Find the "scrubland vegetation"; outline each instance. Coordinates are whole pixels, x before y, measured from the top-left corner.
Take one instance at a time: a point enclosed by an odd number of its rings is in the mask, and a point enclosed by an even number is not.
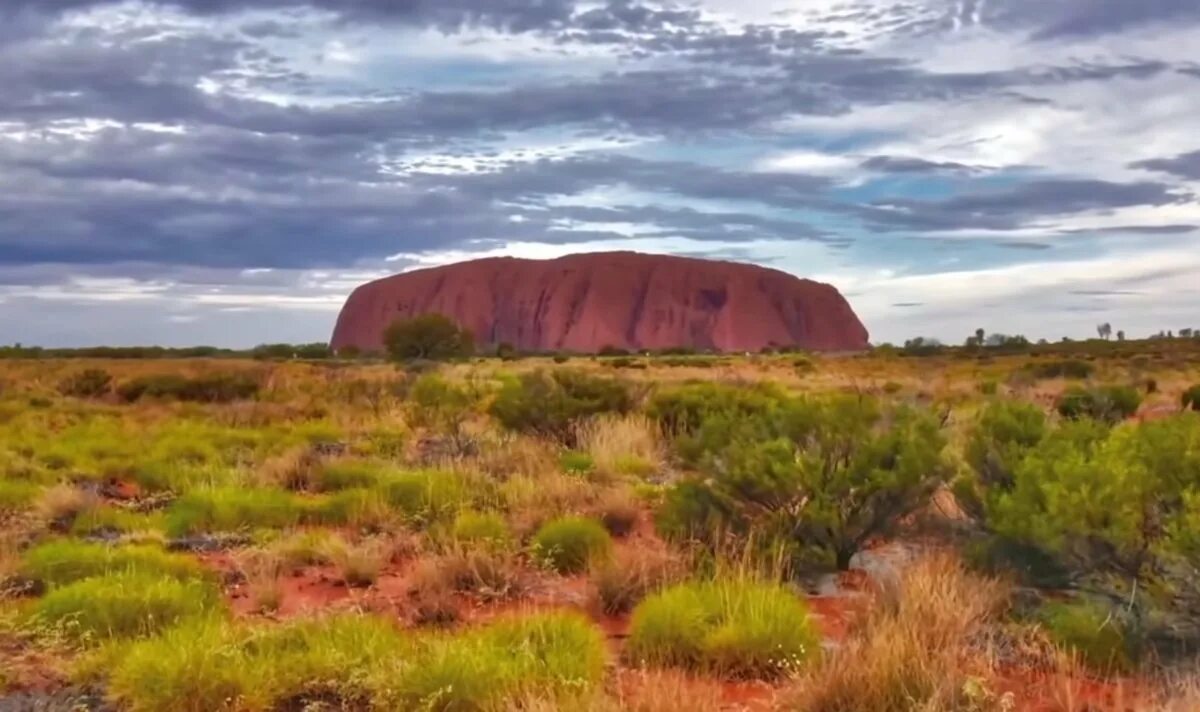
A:
[[[869,354],[652,355],[468,357],[462,334],[449,329],[419,344],[398,329],[388,336],[407,363],[296,358],[297,349],[264,350],[253,359],[206,353],[174,358],[33,358],[25,351],[0,361],[0,709],[230,710],[719,710],[1191,710],[1200,702],[1200,344],[1184,341],[1073,343],[1057,350],[1005,341],[1002,347],[879,349]]]

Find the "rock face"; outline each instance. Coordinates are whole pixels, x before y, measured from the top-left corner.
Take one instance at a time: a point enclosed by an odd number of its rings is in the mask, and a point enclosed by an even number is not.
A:
[[[351,294],[338,319],[331,344],[334,349],[353,347],[368,351],[381,350],[383,330],[395,320],[432,312],[444,314],[473,332],[480,346],[508,343],[523,351],[595,352],[607,346],[631,350],[680,347],[724,351],[757,351],[769,346],[792,346],[811,350],[844,351],[865,349],[869,335],[845,299],[834,287],[754,265],[625,252],[574,255],[552,260],[489,258],[401,274],[362,285]]]

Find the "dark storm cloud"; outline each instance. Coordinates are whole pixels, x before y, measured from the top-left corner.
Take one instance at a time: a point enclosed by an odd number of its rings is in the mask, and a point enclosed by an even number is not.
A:
[[[906,174],[939,173],[944,172],[973,172],[981,170],[981,167],[973,166],[955,162],[935,162],[913,157],[873,156],[860,163],[862,168],[883,173]]]
[[[1192,180],[1200,180],[1200,149],[1171,158],[1167,158],[1147,160],[1134,163],[1131,167],[1146,169],[1175,175]]]
[[[933,232],[970,229],[1011,230],[1019,228],[1037,219],[1088,211],[1099,211],[1140,206],[1161,206],[1186,202],[1194,197],[1168,184],[1152,182],[1118,183],[1096,180],[1042,179],[1027,182],[1008,188],[970,192],[939,200],[894,199],[852,208],[856,213],[879,228],[891,230],[919,230]]]

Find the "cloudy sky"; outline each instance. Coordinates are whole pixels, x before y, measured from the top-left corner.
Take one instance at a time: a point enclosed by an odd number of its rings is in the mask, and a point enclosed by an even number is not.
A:
[[[547,257],[582,251],[633,249],[757,262],[838,285],[880,343],[924,334],[958,342],[977,327],[1052,339],[1087,336],[1100,321],[1135,334],[1200,325],[1200,2],[1193,0],[705,0],[675,3],[635,0],[0,0],[0,344],[229,344],[326,340],[344,296],[361,281],[406,269],[487,255]]]

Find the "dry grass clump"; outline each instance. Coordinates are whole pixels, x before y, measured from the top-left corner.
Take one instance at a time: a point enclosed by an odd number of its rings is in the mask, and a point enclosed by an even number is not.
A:
[[[394,552],[392,542],[385,538],[377,538],[365,539],[357,543],[351,543],[340,537],[335,536],[327,539],[324,543],[322,551],[325,558],[337,568],[345,585],[351,587],[368,587],[376,582],[384,566],[392,560]]]
[[[1002,702],[980,687],[974,674],[987,666],[980,651],[972,649],[971,640],[1006,604],[1009,589],[1001,582],[968,573],[958,559],[949,555],[934,555],[914,563],[896,581],[882,587],[854,634],[820,665],[797,681],[787,707],[798,712],[859,712],[863,710],[928,711],[971,709],[1001,709]]]
[[[648,595],[685,578],[688,573],[687,562],[678,554],[666,548],[647,546],[619,550],[614,557],[599,564],[591,570],[591,579],[594,585],[593,607],[607,615],[619,615],[629,612]]]
[[[607,476],[624,475],[647,476],[660,469],[663,458],[663,449],[657,424],[648,417],[638,414],[624,415],[604,414],[583,421],[575,426],[575,437],[581,450],[591,456],[599,473]]]
[[[98,505],[98,499],[95,494],[69,484],[57,484],[43,491],[35,504],[35,508],[39,516],[52,525],[59,527],[68,527],[78,515]]]
[[[283,598],[283,587],[282,580],[286,572],[291,568],[287,559],[276,550],[259,548],[250,548],[237,553],[234,558],[235,565],[246,581],[248,594],[256,609],[265,612],[274,612],[280,608]]]
[[[620,538],[629,535],[635,528],[642,509],[642,502],[633,491],[624,488],[610,491],[601,496],[595,507],[595,515],[609,532],[612,536]]]

